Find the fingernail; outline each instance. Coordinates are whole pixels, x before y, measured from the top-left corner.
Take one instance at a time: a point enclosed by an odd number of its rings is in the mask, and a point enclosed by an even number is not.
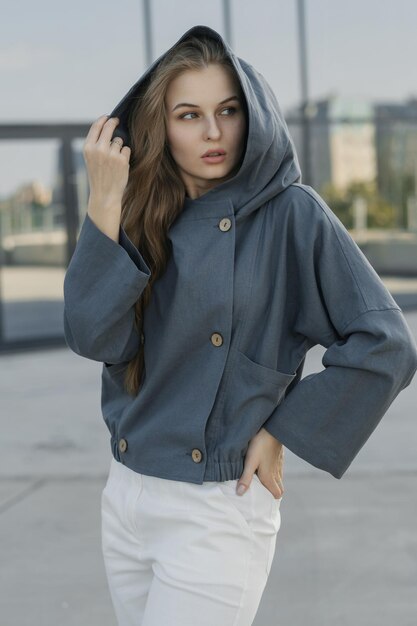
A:
[[[242,483],[238,485],[237,491],[238,495],[243,495],[243,494],[246,490],[246,488],[244,484]]]

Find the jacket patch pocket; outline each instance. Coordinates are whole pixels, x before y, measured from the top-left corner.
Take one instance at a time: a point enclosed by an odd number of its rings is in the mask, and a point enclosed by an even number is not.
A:
[[[238,350],[238,359],[242,367],[251,375],[255,378],[257,378],[261,381],[269,382],[281,389],[283,393],[294,378],[295,378],[296,374],[291,374],[283,372],[264,366],[253,361],[242,352]]]
[[[223,398],[223,404],[220,409],[222,417],[218,419],[217,442],[219,457],[230,458],[237,460],[244,455],[249,441],[259,430],[283,398],[286,390],[296,375],[283,372],[264,366],[253,361],[238,349],[227,381],[227,386]]]

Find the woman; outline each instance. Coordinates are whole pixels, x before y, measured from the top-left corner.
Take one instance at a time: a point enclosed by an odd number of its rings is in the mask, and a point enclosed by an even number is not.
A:
[[[265,79],[251,65],[236,56],[216,31],[204,26],[194,26],[152,64],[108,116],[102,116],[91,126],[84,148],[90,183],[88,210],[64,281],[66,342],[77,354],[103,363],[101,407],[111,437],[112,465],[102,496],[102,546],[109,586],[119,625],[205,625],[240,626],[252,624],[269,574],[281,521],[283,444],[307,462],[340,479],[399,392],[409,384],[417,368],[417,347],[400,309],[335,214],[311,187],[301,184],[301,174],[294,147],[277,101]],[[317,343],[326,347],[323,371],[301,378],[306,352]]]

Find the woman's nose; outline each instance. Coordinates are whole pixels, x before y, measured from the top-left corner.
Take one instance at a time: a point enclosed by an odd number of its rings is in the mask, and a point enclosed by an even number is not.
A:
[[[206,134],[208,138],[218,137],[220,134],[220,128],[218,124],[214,118],[208,120],[206,128]]]

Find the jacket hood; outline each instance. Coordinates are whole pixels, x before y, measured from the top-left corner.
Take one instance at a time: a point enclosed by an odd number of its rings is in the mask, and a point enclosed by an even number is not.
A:
[[[113,135],[121,137],[126,145],[131,146],[128,123],[129,112],[134,103],[138,91],[165,56],[177,45],[192,36],[209,36],[222,44],[231,60],[238,76],[246,101],[248,120],[245,154],[240,169],[233,177],[211,189],[196,199],[186,198],[184,206],[217,203],[229,199],[233,203],[234,212],[240,216],[247,215],[284,190],[293,183],[297,182],[301,183],[301,171],[295,148],[279,104],[272,89],[263,76],[247,62],[236,55],[220,34],[211,28],[203,25],[197,25],[186,31],[176,43],[153,62],[123,97],[110,114],[118,117],[120,121]]]

